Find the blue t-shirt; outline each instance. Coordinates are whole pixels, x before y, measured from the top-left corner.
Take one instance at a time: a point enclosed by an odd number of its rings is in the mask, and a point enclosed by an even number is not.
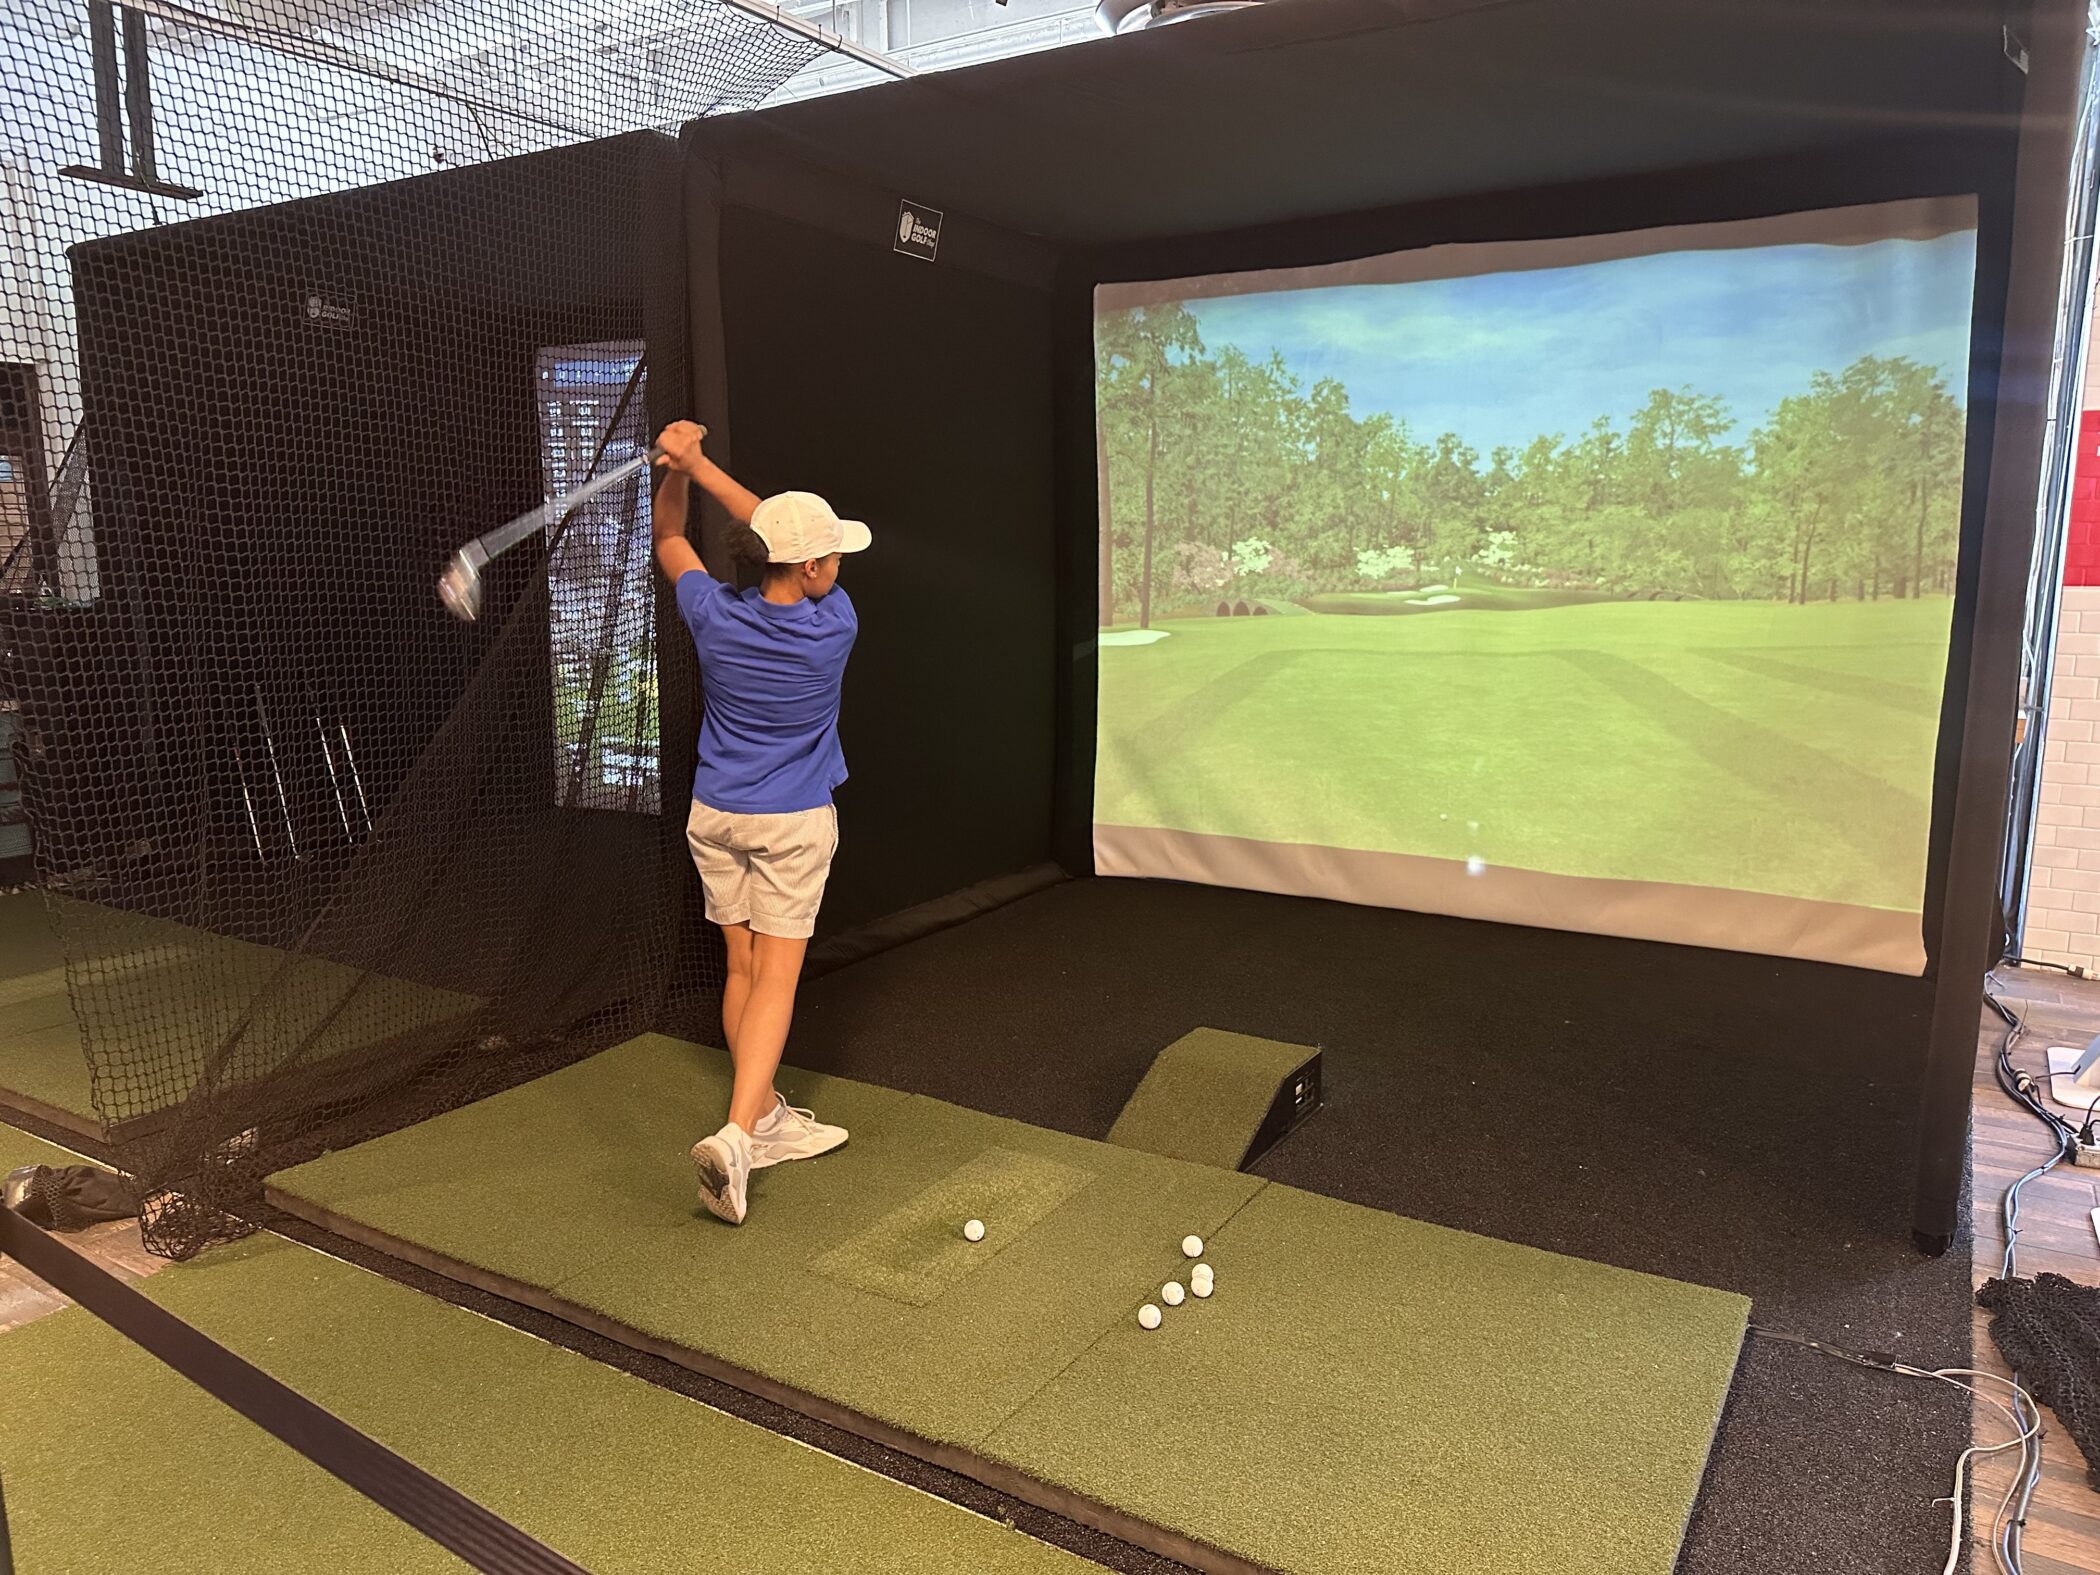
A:
[[[756,588],[740,592],[700,570],[688,570],[676,583],[677,604],[695,642],[702,678],[704,704],[693,796],[716,810],[741,814],[788,813],[826,806],[847,775],[837,727],[843,673],[857,633],[857,615],[844,590],[786,605],[766,602]]]

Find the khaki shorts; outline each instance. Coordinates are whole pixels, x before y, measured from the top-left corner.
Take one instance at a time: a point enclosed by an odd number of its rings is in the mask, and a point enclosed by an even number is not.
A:
[[[737,814],[720,811],[694,800],[689,817],[686,837],[704,886],[707,919],[719,925],[747,924],[757,933],[784,938],[810,938],[840,836],[835,806],[778,814]]]

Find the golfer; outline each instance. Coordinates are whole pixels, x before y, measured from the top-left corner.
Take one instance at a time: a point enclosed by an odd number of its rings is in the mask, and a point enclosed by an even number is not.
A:
[[[759,500],[702,453],[700,427],[677,421],[659,436],[663,473],[653,503],[653,549],[695,643],[702,679],[704,710],[687,838],[704,886],[707,918],[724,931],[728,963],[722,1022],[735,1073],[726,1123],[691,1149],[703,1204],[731,1225],[744,1222],[750,1172],[779,1162],[815,1157],[846,1143],[848,1133],[788,1104],[773,1083],[790,1028],[801,967],[839,839],[833,791],[847,776],[837,728],[843,673],[858,631],[854,605],[836,584],[842,555],[868,548],[871,533],[862,523],[841,520],[821,497],[794,491]],[[710,575],[687,537],[688,481],[701,486],[736,521],[727,547],[733,561],[763,571],[760,585],[742,592]]]

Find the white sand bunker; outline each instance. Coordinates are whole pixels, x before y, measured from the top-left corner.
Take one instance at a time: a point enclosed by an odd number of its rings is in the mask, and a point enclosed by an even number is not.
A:
[[[1105,647],[1146,646],[1168,638],[1170,631],[1158,630],[1129,630],[1100,633],[1098,643]]]

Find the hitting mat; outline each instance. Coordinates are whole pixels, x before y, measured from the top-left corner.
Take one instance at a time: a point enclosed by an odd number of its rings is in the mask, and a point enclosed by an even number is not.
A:
[[[1094,1566],[944,1501],[278,1237],[256,1237],[150,1278],[142,1287],[159,1302],[325,1406],[597,1573],[713,1569],[804,1575],[809,1571],[1050,1575]],[[148,1567],[170,1575],[293,1569],[387,1572],[458,1570],[462,1564],[75,1307],[0,1335],[0,1449],[17,1560],[24,1572]]]
[[[1742,1298],[1429,1226],[1223,1170],[1071,1137],[865,1084],[788,1071],[783,1091],[854,1132],[841,1152],[757,1173],[745,1227],[722,1227],[696,1205],[685,1149],[727,1103],[729,1069],[722,1053],[648,1035],[525,1086],[272,1178],[272,1198],[290,1211],[775,1395],[1066,1510],[1167,1550],[1288,1570],[1666,1574],[1673,1564],[1731,1377],[1748,1311]],[[1178,1244],[1190,1232],[1206,1238],[1218,1292],[1166,1309],[1163,1328],[1144,1332],[1133,1315],[1188,1269]],[[971,1215],[989,1227],[974,1247],[958,1234]]]
[[[1283,1081],[1316,1053],[1310,1048],[1209,1028],[1198,1028],[1160,1051],[1108,1134],[1108,1142],[1184,1160],[1235,1169],[1241,1165]]]

